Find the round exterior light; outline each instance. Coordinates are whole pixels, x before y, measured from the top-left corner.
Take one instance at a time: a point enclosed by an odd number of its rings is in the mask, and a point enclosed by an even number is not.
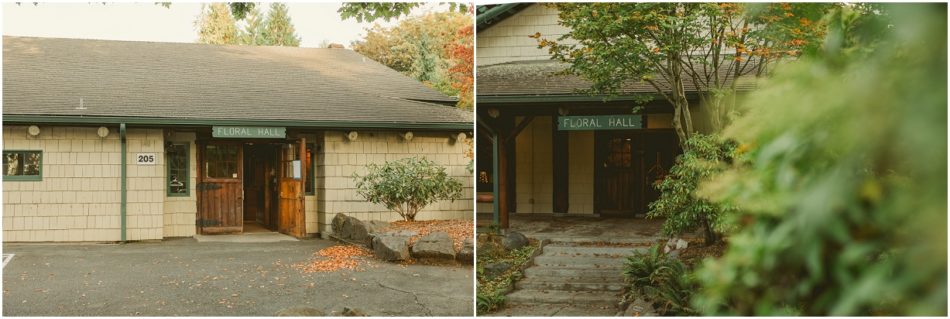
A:
[[[487,114],[491,117],[494,118],[498,118],[500,114],[500,111],[496,108],[490,108],[487,110]]]
[[[467,138],[467,137],[466,133],[462,132],[461,132],[457,134],[456,139],[457,142],[465,142]]]
[[[414,135],[411,131],[403,134],[403,138],[407,141],[411,141],[414,136]]]
[[[567,108],[563,107],[559,107],[558,110],[557,109],[559,115],[564,116],[568,115],[569,114],[569,110]]]
[[[35,125],[30,125],[32,126],[29,126],[27,131],[30,136],[37,136],[39,135],[41,131],[39,127]]]
[[[350,131],[347,135],[348,140],[353,141],[355,141],[358,137],[358,133],[355,131]]]
[[[102,126],[98,128],[97,134],[100,138],[104,138],[108,136],[109,134],[110,133],[108,128],[104,126]]]

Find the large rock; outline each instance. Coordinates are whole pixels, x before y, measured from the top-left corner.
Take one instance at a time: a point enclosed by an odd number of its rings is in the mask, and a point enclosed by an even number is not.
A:
[[[468,238],[463,241],[464,242],[461,249],[456,257],[461,262],[469,264],[474,264],[474,260],[475,256],[474,253],[475,249],[474,245],[474,241],[472,238]]]
[[[409,237],[403,236],[398,236],[383,234],[381,234],[374,237],[373,238],[372,246],[375,256],[380,259],[388,261],[395,261],[406,260],[410,257],[408,245],[408,241]]]
[[[306,307],[298,307],[296,308],[290,308],[281,310],[276,313],[276,316],[281,317],[287,316],[288,317],[319,317],[326,316],[325,312],[319,309]]]
[[[509,263],[505,262],[497,262],[493,263],[489,263],[483,266],[484,274],[489,280],[494,278],[503,273],[513,266]]]
[[[529,243],[527,237],[520,233],[511,231],[506,234],[502,240],[503,247],[507,250],[514,250],[519,249],[525,246]]]
[[[381,221],[360,221],[359,219],[345,215],[341,213],[335,216],[331,223],[334,235],[341,239],[351,241],[362,244],[368,247],[372,246],[373,237],[378,233],[389,227],[389,223]]]
[[[418,239],[412,247],[412,256],[419,258],[431,258],[454,259],[455,257],[454,241],[446,232],[435,232]]]

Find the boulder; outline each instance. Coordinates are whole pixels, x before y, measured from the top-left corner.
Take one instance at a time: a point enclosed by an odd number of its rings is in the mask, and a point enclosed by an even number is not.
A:
[[[431,258],[454,259],[456,254],[453,243],[454,243],[453,239],[446,232],[434,232],[418,239],[412,247],[412,256],[419,258]]]
[[[463,241],[462,247],[456,258],[461,262],[468,264],[474,264],[474,257],[475,259],[474,253],[475,249],[474,245],[474,241],[472,238],[468,238]]]
[[[664,247],[664,253],[669,253],[683,249],[688,248],[688,242],[680,238],[670,238]]]
[[[502,239],[502,243],[503,247],[507,250],[514,250],[519,249],[525,246],[529,243],[527,237],[520,233],[512,231],[509,231]]]
[[[492,263],[489,263],[483,266],[484,274],[489,280],[496,277],[511,268],[513,266],[509,263],[505,262],[496,262]]]
[[[274,316],[283,317],[321,317],[326,315],[323,311],[315,308],[302,307],[293,308],[283,309],[277,312]]]
[[[377,258],[388,261],[395,261],[406,260],[410,257],[408,245],[408,241],[409,237],[405,236],[397,236],[381,234],[373,237],[372,246],[374,254]]]
[[[375,234],[380,232],[389,227],[389,223],[381,221],[360,221],[359,219],[341,214],[336,215],[332,221],[332,228],[335,236],[341,239],[358,243],[371,247],[373,238]]]
[[[366,313],[358,309],[351,308],[347,307],[344,307],[344,309],[342,313],[343,316],[348,317],[353,317],[355,316],[359,317],[363,317],[368,316]]]

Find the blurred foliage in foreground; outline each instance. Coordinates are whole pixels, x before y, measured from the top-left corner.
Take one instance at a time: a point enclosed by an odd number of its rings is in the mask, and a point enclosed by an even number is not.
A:
[[[739,163],[699,189],[703,197],[737,206],[740,229],[730,237],[728,250],[720,260],[708,260],[696,274],[704,289],[693,297],[694,307],[705,314],[778,315],[947,315],[947,45],[946,4],[899,4],[878,7],[859,15],[860,7],[846,6],[828,15],[829,32],[822,52],[783,67],[747,100],[745,114],[726,130],[725,135],[751,147],[745,163]]]

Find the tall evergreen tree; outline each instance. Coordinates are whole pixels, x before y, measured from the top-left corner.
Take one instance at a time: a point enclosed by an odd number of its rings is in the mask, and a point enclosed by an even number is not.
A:
[[[233,44],[237,43],[238,33],[237,28],[229,7],[226,3],[213,3],[209,5],[203,5],[201,13],[196,22],[199,32],[199,42],[210,44]]]
[[[264,34],[267,41],[266,45],[285,46],[292,46],[297,47],[300,43],[300,37],[296,35],[295,30],[288,12],[287,6],[281,3],[272,3],[267,17],[265,21]]]
[[[265,28],[265,22],[258,7],[251,7],[245,14],[245,23],[243,30],[239,30],[239,43],[245,45],[267,45],[267,40],[264,34]]]

